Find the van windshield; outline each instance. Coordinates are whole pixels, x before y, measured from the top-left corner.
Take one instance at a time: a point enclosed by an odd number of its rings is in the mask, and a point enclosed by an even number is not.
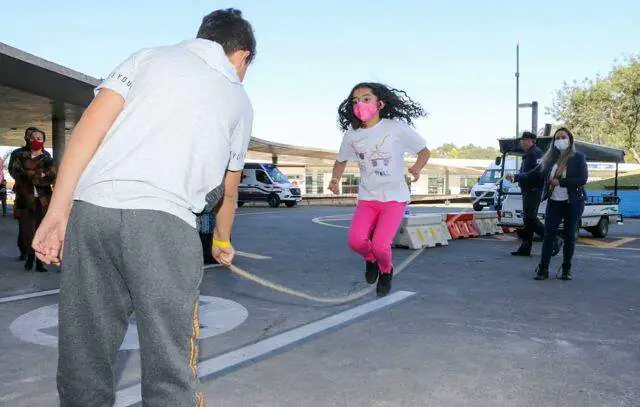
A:
[[[276,183],[280,183],[280,184],[289,182],[286,176],[274,165],[264,165],[263,167],[275,184]]]
[[[486,170],[480,178],[479,182],[480,184],[491,183],[497,183],[500,179],[500,170]]]

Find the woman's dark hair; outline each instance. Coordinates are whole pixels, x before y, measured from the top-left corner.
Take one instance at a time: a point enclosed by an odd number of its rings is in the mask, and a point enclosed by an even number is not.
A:
[[[346,132],[349,128],[358,129],[364,124],[354,115],[353,108],[354,104],[352,100],[354,92],[358,89],[369,88],[379,101],[384,102],[384,106],[380,113],[380,118],[397,119],[401,119],[411,126],[414,119],[427,116],[421,105],[411,100],[404,91],[395,89],[380,83],[363,82],[354,86],[349,95],[339,106],[338,111],[338,123],[341,130]]]
[[[249,51],[250,53],[247,59],[248,64],[254,60],[256,53],[256,42],[251,24],[242,17],[242,11],[232,8],[214,11],[203,18],[202,22],[197,34],[197,38],[213,41],[221,45],[225,53],[229,55],[237,51]]]

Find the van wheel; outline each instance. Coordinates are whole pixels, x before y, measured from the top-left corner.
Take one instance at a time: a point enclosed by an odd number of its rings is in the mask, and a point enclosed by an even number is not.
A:
[[[237,204],[238,207],[242,207],[244,204],[244,202],[238,201]]]
[[[592,234],[593,237],[598,238],[603,238],[607,236],[608,235],[609,227],[609,222],[608,218],[604,217],[602,217],[599,221],[597,225],[593,227],[591,227],[587,230]]]
[[[473,209],[476,211],[482,211],[484,207],[478,203],[474,203],[473,205]]]
[[[279,207],[281,202],[279,196],[278,196],[275,194],[271,194],[268,199],[268,201],[267,201],[270,207],[275,208]]]
[[[297,202],[295,201],[288,201],[284,203],[286,204],[285,205],[290,208],[294,207],[295,205],[296,207]]]

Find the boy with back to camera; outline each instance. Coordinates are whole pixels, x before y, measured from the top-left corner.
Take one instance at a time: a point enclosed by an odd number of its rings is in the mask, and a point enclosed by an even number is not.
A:
[[[135,310],[140,343],[143,404],[156,407],[205,405],[197,373],[199,324],[198,307],[203,262],[202,247],[196,228],[196,216],[219,204],[212,253],[221,264],[230,265],[235,253],[229,241],[235,212],[238,186],[251,133],[253,110],[241,83],[257,49],[252,28],[237,9],[216,10],[204,18],[196,38],[169,46],[145,49],[132,54],[97,87],[96,96],[75,128],[62,163],[50,207],[32,243],[39,257],[47,263],[62,263],[59,310],[59,356],[57,382],[61,406],[110,406],[115,402],[113,364],[132,315]]]

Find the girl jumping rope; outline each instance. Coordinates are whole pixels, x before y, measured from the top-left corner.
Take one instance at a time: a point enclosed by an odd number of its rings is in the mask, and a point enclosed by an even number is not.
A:
[[[403,218],[406,206],[410,199],[410,193],[404,174],[404,153],[417,153],[417,162],[408,170],[413,176],[413,182],[417,181],[430,156],[425,140],[412,127],[412,120],[426,115],[421,106],[413,101],[403,92],[378,83],[360,83],[354,87],[347,98],[340,105],[338,111],[339,125],[344,134],[329,186],[334,195],[339,193],[339,182],[348,161],[358,161],[360,170],[360,179],[358,201],[348,236],[349,247],[365,259],[365,279],[370,284],[377,283],[376,291],[379,296],[386,296],[390,291],[393,272],[391,244]]]

